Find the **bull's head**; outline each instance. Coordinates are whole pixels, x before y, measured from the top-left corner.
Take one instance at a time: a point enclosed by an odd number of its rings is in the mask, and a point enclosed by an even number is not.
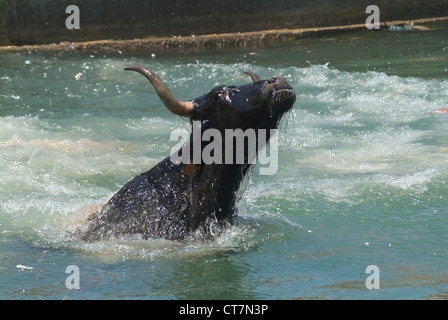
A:
[[[83,231],[83,239],[90,240],[116,237],[125,234],[138,234],[145,238],[151,237],[173,239],[184,239],[198,231],[207,233],[210,220],[219,224],[224,221],[231,222],[235,214],[236,193],[252,164],[248,162],[247,153],[241,163],[209,163],[190,161],[186,163],[174,163],[170,157],[163,160],[152,169],[132,179],[117,192],[102,208],[98,213],[90,218],[87,229]],[[174,114],[185,117],[201,125],[201,133],[210,128],[222,134],[229,129],[253,129],[257,131],[275,129],[284,113],[291,109],[295,101],[295,93],[284,77],[276,77],[262,81],[256,73],[246,72],[252,79],[252,83],[240,86],[219,86],[202,96],[189,101],[180,101],[174,97],[164,82],[153,72],[142,67],[128,67],[124,69],[139,72],[150,81],[164,105]],[[189,140],[184,144],[193,149],[199,145],[199,149],[203,150],[207,144],[194,138],[192,133]],[[265,137],[269,140],[269,131]]]
[[[142,67],[126,67],[125,70],[134,70],[144,75],[152,84],[161,100],[168,109],[175,114],[203,122],[208,128],[226,129],[239,128],[243,130],[250,128],[255,129],[271,129],[276,127],[282,115],[290,109],[295,101],[295,93],[284,77],[277,76],[267,80],[261,80],[257,74],[249,71],[244,72],[250,76],[253,82],[242,86],[232,86],[224,85],[215,87],[205,95],[189,101],[180,101],[174,97],[164,82],[153,72]]]

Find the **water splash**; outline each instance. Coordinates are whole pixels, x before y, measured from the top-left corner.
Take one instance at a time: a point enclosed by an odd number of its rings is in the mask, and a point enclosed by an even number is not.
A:
[[[231,64],[198,62],[186,64],[151,61],[152,68],[163,76],[179,97],[194,97],[208,91],[213,85],[231,83],[241,84],[249,82],[243,70],[253,70],[265,78],[277,74],[286,77],[297,93],[297,102],[291,113],[293,125],[284,120],[285,129],[280,131],[279,169],[276,175],[269,177],[252,176],[242,187],[239,224],[228,228],[212,242],[180,244],[157,240],[126,239],[87,244],[66,237],[67,221],[83,206],[101,204],[125,182],[134,175],[149,169],[169,153],[169,131],[187,125],[181,120],[173,119],[165,113],[154,93],[140,79],[117,74],[124,66],[138,61],[122,61],[111,59],[78,62],[61,60],[60,67],[51,68],[53,61],[42,61],[41,65],[30,58],[34,72],[46,72],[49,79],[56,79],[55,83],[45,82],[46,94],[33,106],[33,98],[7,87],[0,104],[18,103],[27,114],[17,114],[0,117],[0,150],[5,156],[0,159],[1,178],[0,187],[2,227],[9,230],[34,230],[34,241],[44,246],[73,248],[88,252],[149,259],[164,257],[201,254],[223,250],[248,250],[263,244],[268,239],[301,229],[301,219],[293,212],[302,210],[304,202],[311,206],[318,200],[330,204],[363,204],[365,198],[378,195],[378,189],[412,191],[414,195],[424,193],[436,181],[443,181],[448,173],[442,168],[447,161],[442,149],[447,138],[444,119],[429,112],[448,102],[448,80],[427,80],[391,76],[378,72],[357,73],[339,71],[327,65],[311,65],[307,67],[270,68],[243,63]],[[17,83],[19,74],[3,79],[4,83]],[[67,109],[59,107],[68,97],[70,102]],[[281,227],[272,229],[272,222]],[[18,95],[22,99],[10,99]]]

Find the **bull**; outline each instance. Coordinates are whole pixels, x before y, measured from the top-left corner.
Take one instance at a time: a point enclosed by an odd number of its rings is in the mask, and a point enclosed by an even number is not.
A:
[[[129,181],[104,204],[88,217],[77,233],[82,240],[89,241],[119,238],[125,236],[136,236],[143,239],[158,238],[181,241],[200,236],[204,238],[209,237],[224,226],[234,222],[238,190],[253,165],[246,150],[243,161],[206,163],[202,160],[175,162],[170,155],[148,171],[140,174]],[[149,80],[164,105],[174,114],[189,118],[191,122],[199,123],[201,132],[212,128],[223,135],[226,129],[268,129],[267,140],[270,138],[269,129],[276,129],[283,115],[292,108],[296,98],[295,93],[284,77],[277,76],[263,81],[257,74],[249,71],[244,72],[251,77],[252,82],[243,86],[222,85],[195,99],[187,101],[181,101],[175,98],[161,78],[147,68],[132,66],[124,69],[138,72]],[[207,141],[198,141],[192,133],[183,146],[176,152],[180,157],[185,150],[190,151],[195,148],[202,150],[208,146]]]

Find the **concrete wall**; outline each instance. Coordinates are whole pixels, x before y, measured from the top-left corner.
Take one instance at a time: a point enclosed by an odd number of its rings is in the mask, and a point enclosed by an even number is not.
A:
[[[233,32],[241,32],[271,29],[340,25],[364,23],[367,16],[365,12],[367,5],[375,3],[380,7],[381,19],[388,20],[412,19],[443,16],[448,16],[448,0],[378,0],[374,1],[352,0],[281,0],[277,1],[267,0],[134,0],[130,1],[116,0],[0,0],[0,45],[13,44],[39,44],[66,41],[81,41],[107,39],[129,39],[155,36],[192,35]],[[69,15],[65,13],[66,6],[76,4],[80,10],[80,30],[68,30],[65,26],[65,21]]]

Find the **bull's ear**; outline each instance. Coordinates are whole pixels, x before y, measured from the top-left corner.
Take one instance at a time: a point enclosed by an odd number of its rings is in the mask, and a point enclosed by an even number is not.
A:
[[[262,79],[258,76],[259,75],[251,71],[245,71],[244,73],[250,76],[253,82],[256,82],[261,80]]]

